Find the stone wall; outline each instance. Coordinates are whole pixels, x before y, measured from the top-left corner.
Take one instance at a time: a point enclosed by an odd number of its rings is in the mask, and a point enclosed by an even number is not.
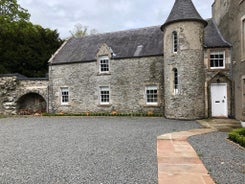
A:
[[[14,75],[7,75],[5,76],[1,76],[0,79],[0,114],[9,114],[14,115],[18,113],[19,99],[25,95],[32,94],[36,94],[42,98],[43,98],[46,103],[47,103],[48,96],[47,91],[48,93],[48,80],[46,79],[18,79],[18,77]]]
[[[130,112],[139,113],[148,112],[163,113],[163,57],[159,56],[160,57],[151,57],[128,59],[110,59],[110,74],[99,74],[99,66],[96,61],[92,62],[61,65],[50,65],[50,99],[52,99],[49,109],[53,112],[67,112],[72,113],[95,112],[107,112],[132,113]],[[158,106],[150,106],[146,105],[145,92],[145,87],[148,85],[158,85]],[[99,98],[100,94],[99,90],[101,86],[109,86],[110,90],[110,105],[100,105]],[[60,88],[63,87],[68,87],[70,100],[68,105],[61,105],[61,95]]]
[[[243,90],[243,86],[245,75],[245,41],[243,44],[241,40],[244,40],[244,36],[242,22],[245,18],[245,0],[216,0],[213,6],[213,16],[221,32],[225,39],[231,43],[233,47],[232,50],[232,64],[233,73],[232,71],[234,85],[233,90],[233,95],[235,98],[235,118],[241,120],[245,120],[245,94]],[[241,49],[244,48],[244,50]]]
[[[0,77],[0,89],[1,87],[0,94],[0,113],[3,114],[16,114],[16,105],[17,93],[16,89],[19,84],[16,77],[14,76],[10,77]]]
[[[204,58],[203,43],[204,29],[204,25],[199,22],[183,21],[179,22],[173,23],[167,26],[164,31],[164,72],[165,106],[165,114],[167,118],[182,119],[196,119],[205,118],[204,82],[205,84],[204,63],[203,65]],[[178,34],[178,52],[173,54],[172,47],[172,34],[175,30]],[[174,81],[174,75],[173,70],[175,67],[178,71],[178,94],[175,94],[173,85]]]

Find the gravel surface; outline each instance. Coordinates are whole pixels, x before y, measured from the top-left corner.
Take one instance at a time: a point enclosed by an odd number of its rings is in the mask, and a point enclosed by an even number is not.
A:
[[[157,184],[157,164],[156,141],[157,136],[166,133],[177,131],[187,130],[200,127],[197,123],[193,122],[167,120],[162,118],[147,118],[103,117],[61,117],[42,117],[38,118],[32,117],[26,118],[12,118],[0,119],[0,184],[77,184],[81,183],[88,184]]]
[[[214,132],[212,133],[206,134],[190,137],[189,141],[194,148],[197,152],[208,170],[215,181],[219,184],[245,184],[245,150],[230,142],[226,140],[228,136],[226,132]]]

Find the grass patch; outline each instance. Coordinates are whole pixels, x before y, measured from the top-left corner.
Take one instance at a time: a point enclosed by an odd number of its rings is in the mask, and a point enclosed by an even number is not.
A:
[[[0,119],[5,118],[8,116],[1,114],[0,115]]]
[[[238,128],[240,129],[236,129],[232,131],[228,134],[230,140],[232,140],[232,141],[237,143],[243,147],[245,148],[245,128]]]

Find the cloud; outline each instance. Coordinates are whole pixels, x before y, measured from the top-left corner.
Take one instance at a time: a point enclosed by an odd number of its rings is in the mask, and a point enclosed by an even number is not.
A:
[[[57,29],[63,39],[64,38],[70,36],[69,31],[73,30],[75,24],[79,24],[87,26],[91,29],[95,29],[99,32],[108,32],[129,29],[163,24],[171,10],[174,0],[154,0],[156,1],[148,0],[91,0],[87,1],[69,0],[50,0],[46,1],[40,0],[19,0],[18,3],[24,8],[28,10],[31,15],[31,21],[35,24],[40,24],[41,26],[53,29]],[[210,17],[211,3],[212,5],[213,0],[208,0],[204,1],[200,0],[193,0],[198,10],[204,18]]]

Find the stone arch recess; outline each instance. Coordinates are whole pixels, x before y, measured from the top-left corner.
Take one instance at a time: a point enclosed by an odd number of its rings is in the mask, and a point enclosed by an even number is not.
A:
[[[17,101],[17,107],[16,105],[17,114],[22,115],[26,115],[41,114],[45,112],[47,112],[47,103],[44,97],[41,95],[37,93],[33,92],[29,92],[21,96]]]

